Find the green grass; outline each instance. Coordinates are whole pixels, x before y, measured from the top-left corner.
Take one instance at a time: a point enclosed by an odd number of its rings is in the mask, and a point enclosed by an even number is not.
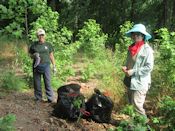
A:
[[[15,131],[16,130],[13,124],[16,120],[16,116],[12,114],[9,114],[5,116],[0,118],[0,131]]]

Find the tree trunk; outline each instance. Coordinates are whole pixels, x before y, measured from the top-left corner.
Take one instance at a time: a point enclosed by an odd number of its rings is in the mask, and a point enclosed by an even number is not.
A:
[[[163,17],[162,22],[163,26],[167,27],[165,26],[167,26],[168,14],[167,15],[168,11],[168,4],[167,0],[163,0]]]
[[[55,11],[56,9],[56,0],[47,0],[47,3],[52,9],[53,10]]]
[[[135,6],[136,0],[131,0],[131,15],[130,15],[132,23],[134,21],[135,13]]]
[[[28,37],[28,11],[26,7],[25,14],[25,28],[27,39]]]
[[[174,25],[175,21],[175,0],[173,3],[172,14],[171,27],[173,30],[175,27],[175,23]]]

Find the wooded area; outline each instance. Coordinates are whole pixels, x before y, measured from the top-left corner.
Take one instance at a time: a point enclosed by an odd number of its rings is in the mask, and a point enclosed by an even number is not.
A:
[[[160,28],[165,27],[172,31],[175,27],[175,1],[169,0],[146,0],[148,1],[142,0],[137,1],[135,0],[95,0],[97,1],[91,0],[47,0],[47,4],[55,11],[59,12],[59,27],[65,26],[69,29],[76,33],[78,29],[80,29],[83,25],[83,23],[89,19],[95,19],[101,26],[104,33],[112,34],[117,31],[119,31],[119,26],[126,21],[131,21],[135,23],[142,23],[146,25],[152,34],[155,30]],[[22,12],[16,15],[23,17],[23,22],[25,18],[25,24],[19,25],[23,28],[25,28],[25,32],[22,34],[28,33],[28,30],[32,27],[30,27],[29,23],[35,20],[38,16],[38,14],[33,14],[31,11],[31,4],[32,0],[20,0],[12,3],[22,7],[19,8],[13,7],[16,13],[20,11]],[[0,25],[0,29],[2,29],[13,21],[13,16],[4,16],[1,14],[5,12],[5,8],[1,6],[0,10],[1,16]],[[12,2],[14,0],[1,0],[0,4],[10,9],[8,2]],[[42,4],[38,3],[40,0],[36,0],[34,7],[39,9]]]
[[[95,0],[0,0],[0,42],[1,46],[0,51],[0,102],[3,106],[0,105],[0,130],[6,131],[9,128],[14,129],[11,125],[15,120],[16,115],[16,125],[17,129],[49,130],[63,129],[74,130],[78,130],[81,124],[81,129],[94,130],[108,130],[112,131],[131,130],[136,130],[140,131],[147,130],[174,130],[175,128],[175,112],[175,27],[175,0]],[[46,40],[53,45],[56,64],[57,74],[53,76],[51,82],[55,92],[61,86],[72,81],[80,84],[84,89],[85,94],[89,97],[89,95],[95,87],[110,94],[111,99],[114,101],[113,115],[127,115],[126,119],[122,118],[119,124],[114,126],[94,123],[82,119],[77,127],[77,123],[70,123],[50,116],[51,107],[43,105],[39,105],[40,112],[35,109],[36,104],[33,99],[33,92],[32,60],[29,56],[28,49],[32,42],[37,40],[36,31],[39,28],[43,28],[46,32]],[[123,82],[124,74],[121,69],[126,57],[128,47],[133,41],[124,34],[136,23],[141,23],[145,25],[148,33],[153,36],[148,44],[153,48],[154,52],[155,61],[152,73],[152,82],[151,87],[148,92],[147,100],[145,104],[146,112],[149,118],[149,125],[145,124],[146,119],[137,115],[134,111],[133,107],[126,105],[126,90]],[[27,118],[24,122],[23,118]]]

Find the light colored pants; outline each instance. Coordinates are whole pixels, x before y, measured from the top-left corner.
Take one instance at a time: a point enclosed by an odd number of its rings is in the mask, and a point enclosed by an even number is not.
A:
[[[148,92],[148,89],[142,90],[132,90],[128,89],[128,95],[129,103],[133,105],[138,113],[142,115],[146,115],[145,112],[144,108],[143,107],[145,101],[147,90]]]

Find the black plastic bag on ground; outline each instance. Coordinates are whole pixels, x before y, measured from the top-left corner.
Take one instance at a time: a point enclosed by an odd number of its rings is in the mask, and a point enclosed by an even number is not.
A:
[[[87,110],[90,114],[90,118],[91,118],[95,121],[101,123],[110,123],[111,121],[111,116],[112,110],[114,105],[112,100],[107,96],[106,96],[99,91],[100,90],[95,89],[94,92],[95,92],[91,97],[86,103],[86,112]]]
[[[85,100],[84,96],[80,93],[80,85],[76,84],[68,84],[70,85],[65,85],[61,87],[57,90],[58,95],[57,104],[56,104],[54,109],[53,112],[54,115],[59,117],[62,118],[66,118],[72,120],[76,120],[82,116],[83,112],[84,110],[85,112]]]

